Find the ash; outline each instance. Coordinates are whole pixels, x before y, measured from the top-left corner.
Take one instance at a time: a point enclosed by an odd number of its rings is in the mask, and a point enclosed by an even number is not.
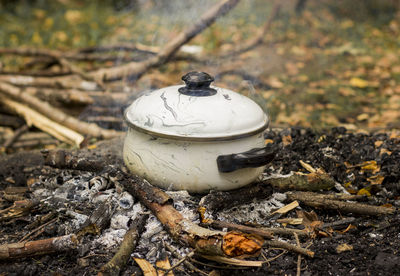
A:
[[[78,254],[82,257],[103,252],[113,252],[117,250],[131,224],[141,215],[146,213],[150,214],[145,226],[145,230],[142,234],[134,253],[134,257],[143,258],[153,264],[167,253],[173,265],[178,260],[165,250],[165,243],[174,246],[183,257],[190,253],[190,249],[174,243],[157,218],[139,202],[134,199],[130,194],[122,189],[117,180],[113,179],[108,174],[99,174],[88,172],[78,172],[71,170],[57,171],[57,175],[49,176],[41,176],[39,180],[31,186],[34,197],[39,199],[52,209],[58,212],[62,223],[58,224],[57,235],[75,234],[85,228],[93,219],[97,211],[105,206],[109,213],[108,223],[103,229],[100,235],[92,235],[85,239],[85,244]],[[269,215],[272,210],[282,207],[284,198],[281,194],[275,194],[268,200],[259,201],[206,215],[214,219],[241,223],[250,222],[262,224]],[[197,209],[201,196],[192,196],[186,191],[168,191],[166,192],[173,200],[174,206],[185,218],[197,224],[201,221]]]

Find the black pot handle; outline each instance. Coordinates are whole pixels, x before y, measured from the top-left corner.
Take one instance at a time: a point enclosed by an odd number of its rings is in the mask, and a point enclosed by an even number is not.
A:
[[[219,171],[225,173],[234,171],[238,169],[245,168],[253,168],[260,167],[266,165],[274,159],[276,153],[275,150],[270,147],[266,147],[262,148],[255,148],[245,152],[235,154],[225,155],[221,155],[217,157],[217,163]]]

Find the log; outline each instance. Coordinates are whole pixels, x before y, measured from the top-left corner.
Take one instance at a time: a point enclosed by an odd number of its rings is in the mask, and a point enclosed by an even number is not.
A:
[[[78,241],[75,235],[72,234],[59,237],[55,237],[47,239],[25,242],[6,244],[0,245],[0,260],[8,260],[36,256],[67,251],[75,249],[78,245]]]
[[[393,207],[388,207],[376,206],[365,204],[330,199],[324,198],[317,194],[310,192],[287,192],[286,194],[289,200],[296,200],[300,201],[304,204],[314,207],[324,209],[330,209],[339,211],[341,213],[350,213],[362,215],[368,215],[375,216],[393,214],[397,209]]]

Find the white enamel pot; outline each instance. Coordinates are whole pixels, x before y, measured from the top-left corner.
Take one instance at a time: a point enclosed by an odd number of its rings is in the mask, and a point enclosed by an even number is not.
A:
[[[263,172],[265,165],[273,159],[274,153],[265,147],[263,133],[269,122],[269,118],[255,102],[248,98],[231,90],[210,86],[214,79],[208,74],[201,72],[191,72],[182,77],[186,85],[171,86],[147,93],[136,99],[127,109],[125,113],[125,119],[129,128],[124,144],[123,155],[125,164],[132,172],[145,178],[153,184],[169,190],[185,190],[196,193],[202,193],[212,190],[228,190],[238,188],[251,183]]]

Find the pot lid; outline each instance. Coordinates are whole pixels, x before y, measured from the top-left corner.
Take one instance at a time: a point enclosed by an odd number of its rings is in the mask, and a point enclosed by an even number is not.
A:
[[[215,79],[205,72],[191,72],[181,77],[186,85],[170,86],[146,93],[135,100],[128,108],[125,113],[125,119],[129,125],[141,131],[163,137],[190,140],[224,140],[253,135],[262,131],[268,126],[269,119],[259,105],[249,98],[230,90],[209,85]]]

